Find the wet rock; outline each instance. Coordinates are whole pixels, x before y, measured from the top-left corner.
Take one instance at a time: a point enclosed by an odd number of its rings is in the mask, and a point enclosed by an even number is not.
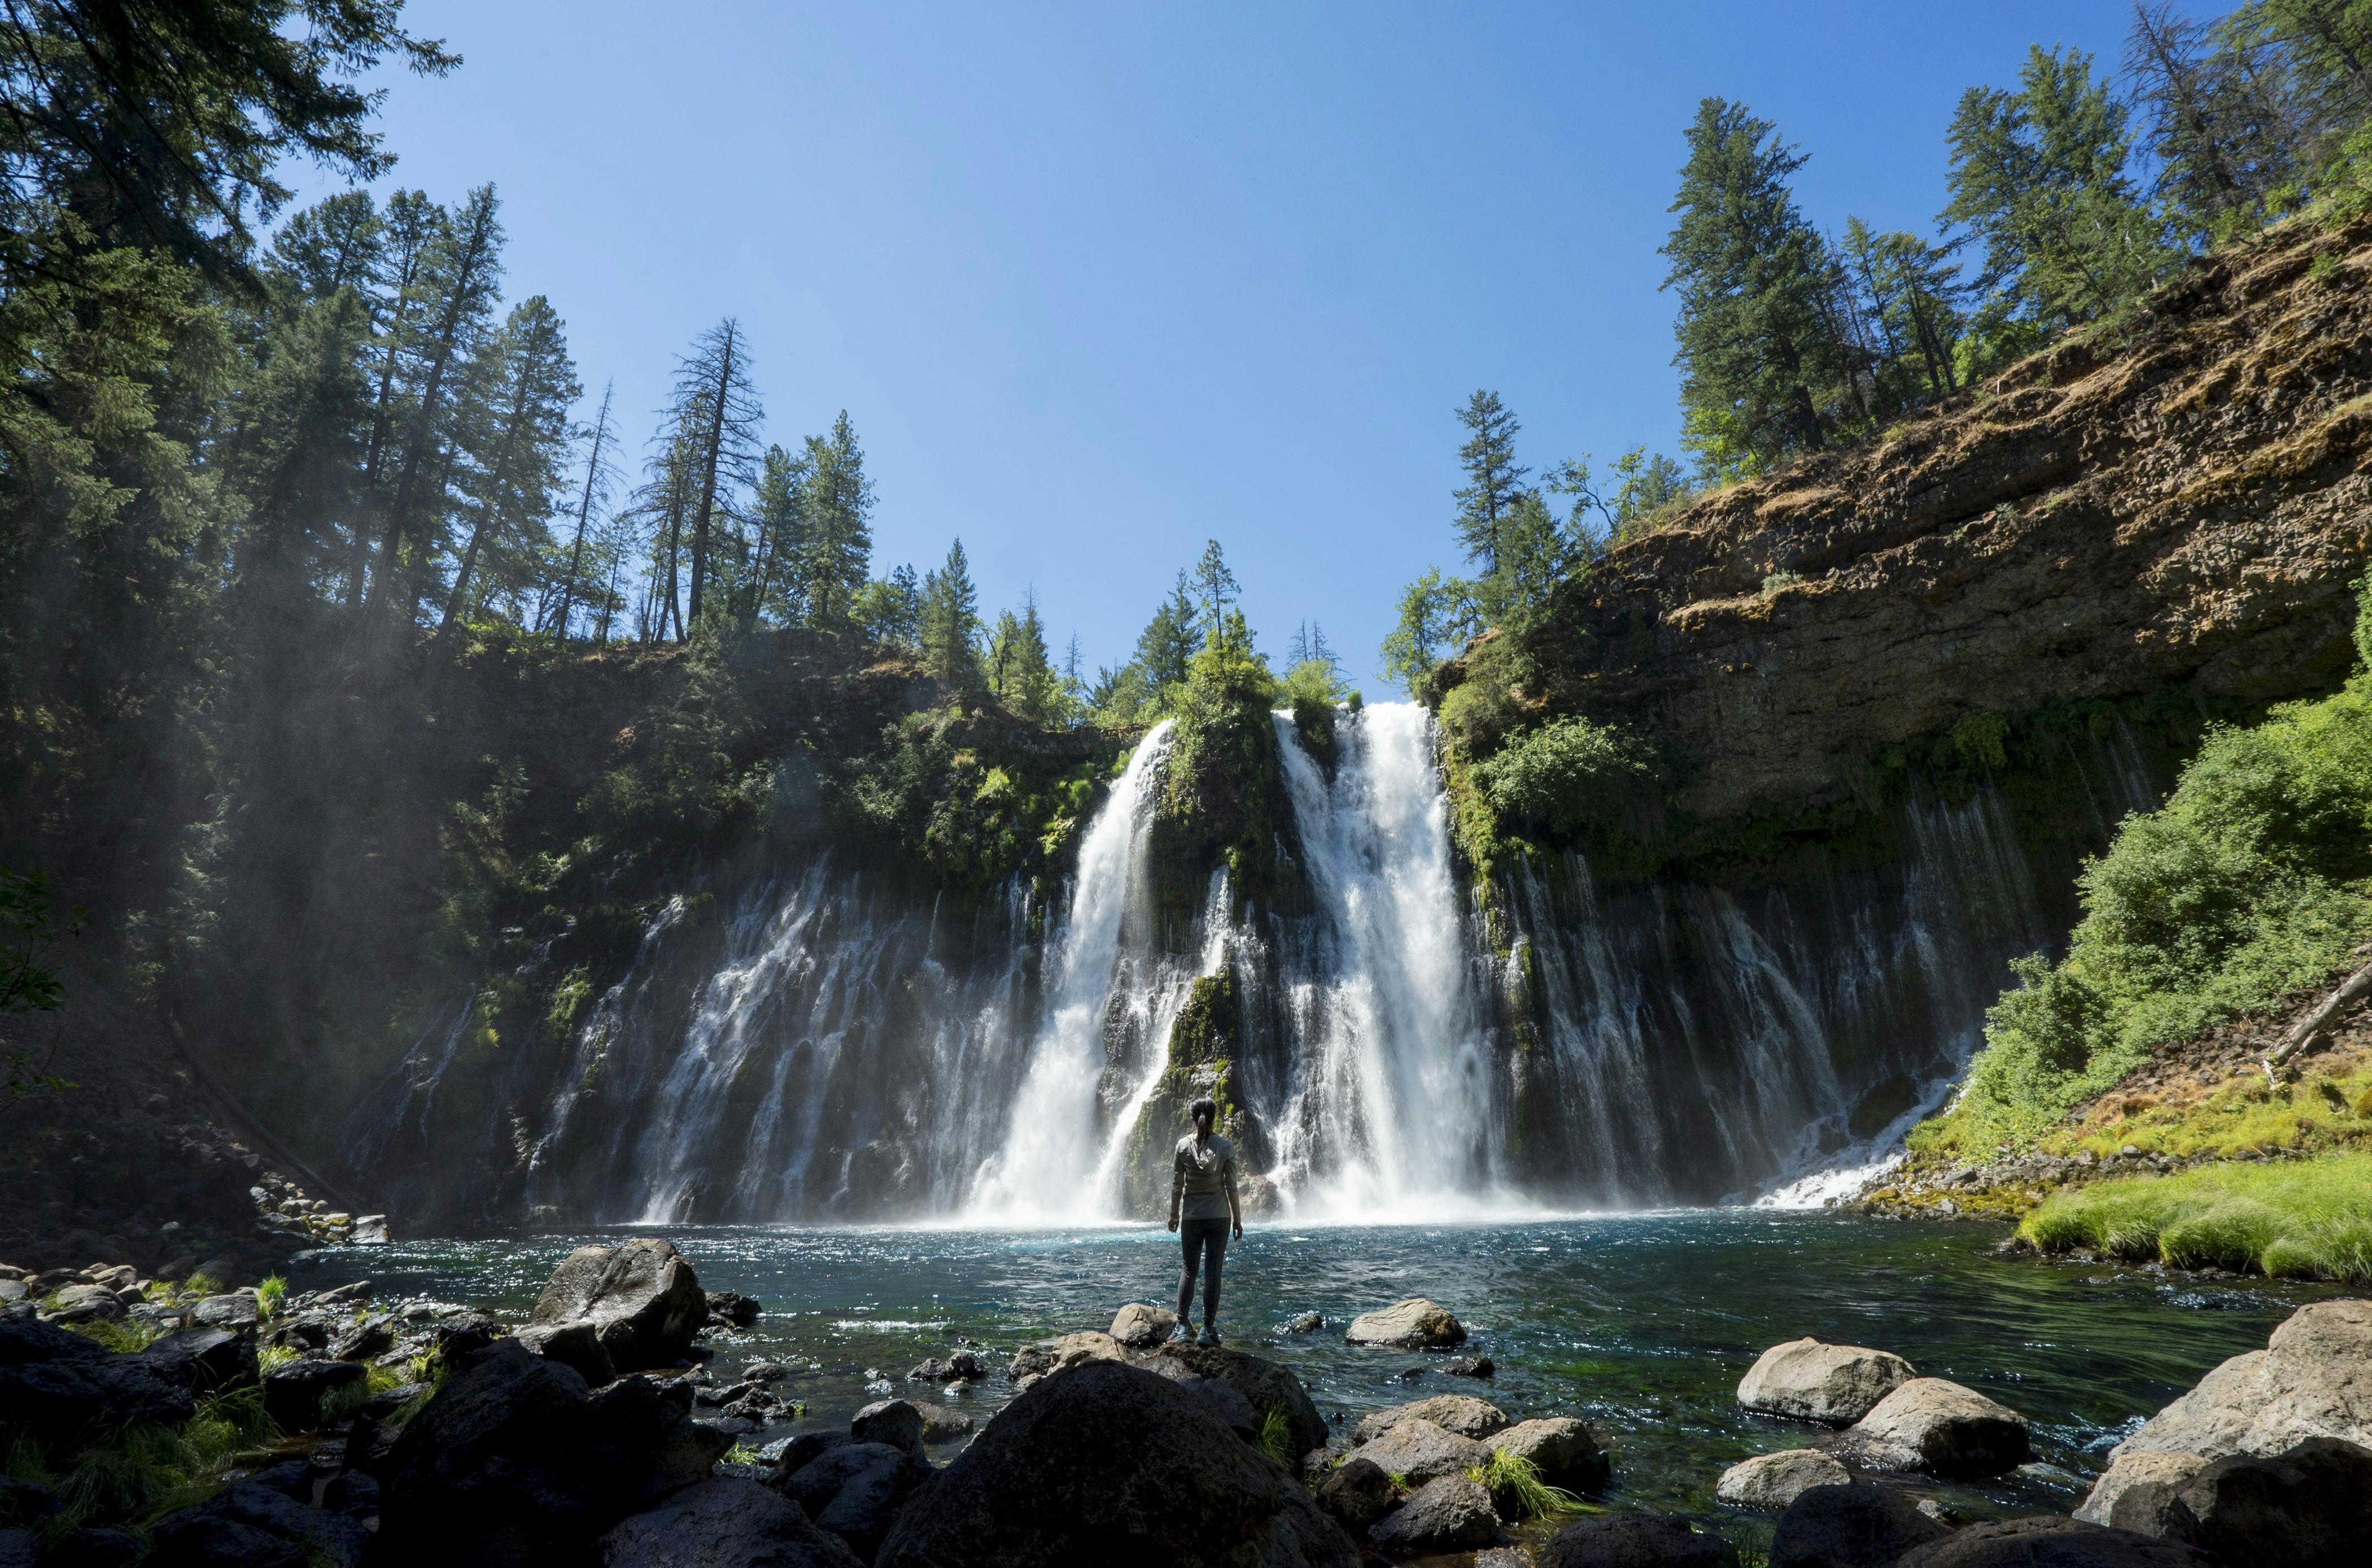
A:
[[[1052,1346],[1028,1345],[1017,1351],[1008,1363],[1007,1376],[1017,1383],[1024,1378],[1041,1376],[1054,1370],[1055,1359]]]
[[[972,1433],[977,1425],[974,1416],[939,1404],[924,1401],[911,1401],[922,1421],[922,1439],[926,1445],[950,1442]]]
[[[1900,1557],[1897,1568],[2218,1568],[2216,1560],[2184,1543],[2108,1528],[2066,1517],[2043,1516],[1971,1526]],[[2263,1560],[2244,1557],[2243,1562],[2258,1562]]]
[[[67,1439],[97,1419],[179,1424],[195,1411],[186,1383],[144,1357],[114,1353],[85,1337],[28,1317],[0,1319],[0,1424]]]
[[[1326,1326],[1326,1319],[1318,1311],[1308,1311],[1298,1315],[1285,1326],[1287,1333],[1303,1334],[1322,1330]]]
[[[1903,1384],[1889,1394],[1847,1433],[1851,1451],[1878,1468],[1922,1470],[1948,1478],[1998,1474],[2013,1469],[2031,1458],[2028,1423],[2019,1413],[1960,1385],[1940,1378],[1920,1377]]]
[[[192,1310],[192,1318],[198,1327],[232,1328],[253,1327],[261,1320],[260,1302],[251,1288],[211,1295],[200,1300]]]
[[[782,1363],[771,1361],[759,1361],[746,1365],[742,1375],[745,1381],[770,1385],[786,1379],[789,1375],[787,1367]]]
[[[861,1568],[862,1560],[843,1541],[811,1522],[801,1509],[750,1480],[715,1479],[692,1485],[667,1499],[659,1507],[627,1517],[600,1539],[599,1549],[604,1568]]]
[[[2113,1450],[2114,1458],[2147,1451],[2187,1452],[2215,1459],[2231,1454],[2279,1455],[2309,1437],[2333,1437],[2372,1447],[2372,1301],[2353,1299],[2319,1302],[2299,1309],[2272,1333],[2267,1351],[2250,1353],[2223,1363]]]
[[[1467,1336],[1465,1329],[1450,1312],[1427,1298],[1409,1298],[1384,1309],[1355,1317],[1344,1335],[1350,1343],[1408,1349],[1443,1349],[1463,1342]]]
[[[1089,1364],[1038,1382],[995,1416],[971,1446],[909,1503],[876,1560],[879,1568],[1039,1568],[1052,1562],[1303,1564],[1305,1568],[1355,1568],[1360,1553],[1348,1536],[1274,1463],[1236,1438],[1203,1400],[1161,1377],[1126,1365]]]
[[[1156,1348],[1167,1342],[1179,1322],[1175,1313],[1165,1308],[1131,1302],[1122,1307],[1116,1315],[1109,1330],[1111,1338],[1123,1346],[1141,1350]]]
[[[1282,1408],[1286,1423],[1287,1452],[1298,1454],[1324,1444],[1330,1435],[1328,1424],[1293,1370],[1261,1357],[1227,1348],[1174,1343],[1161,1349],[1159,1359],[1180,1365],[1194,1375],[1229,1387],[1250,1404],[1257,1426],[1267,1422],[1273,1410]]]
[[[1361,1446],[1356,1451],[1389,1473],[1405,1477],[1413,1485],[1448,1475],[1462,1475],[1468,1468],[1486,1463],[1489,1451],[1482,1443],[1452,1433],[1426,1420],[1404,1420]]]
[[[1314,1491],[1318,1505],[1356,1537],[1387,1514],[1398,1504],[1398,1492],[1387,1472],[1366,1458],[1355,1456],[1328,1472]]]
[[[2073,1516],[2087,1522],[2152,1536],[2168,1534],[2175,1495],[2210,1461],[2199,1455],[2154,1450],[2119,1455],[2095,1483]]]
[[[322,1423],[323,1402],[337,1391],[361,1387],[367,1379],[367,1368],[352,1362],[298,1360],[270,1369],[262,1377],[265,1411],[284,1433],[294,1434],[317,1430]]]
[[[619,1375],[600,1339],[597,1326],[587,1320],[561,1324],[531,1325],[517,1331],[517,1342],[531,1353],[571,1367],[592,1388],[613,1382]]]
[[[1831,1345],[1808,1337],[1771,1347],[1763,1353],[1738,1387],[1738,1402],[1746,1410],[1843,1427],[1862,1420],[1886,1397],[1917,1376],[1908,1362],[1890,1353],[1854,1346]]]
[[[534,1356],[512,1340],[467,1358],[394,1441],[391,1452],[374,1468],[383,1491],[377,1553],[390,1563],[497,1562],[522,1568],[576,1563],[587,1555],[595,1539],[626,1516],[653,1507],[668,1493],[705,1477],[724,1444],[692,1422],[646,1378],[630,1377],[591,1393],[581,1376],[564,1364]]]
[[[1694,1532],[1685,1520],[1663,1515],[1626,1512],[1584,1518],[1567,1527],[1536,1552],[1539,1568],[1718,1568],[1729,1548],[1720,1537]]]
[[[1368,1538],[1378,1551],[1394,1559],[1474,1550],[1501,1543],[1505,1539],[1490,1493],[1478,1483],[1461,1474],[1437,1478],[1424,1484],[1396,1510],[1370,1527]]]
[[[390,1239],[386,1216],[382,1214],[361,1214],[355,1217],[353,1227],[349,1239],[354,1245],[364,1246],[386,1245]]]
[[[762,1315],[762,1306],[756,1299],[739,1293],[728,1291],[704,1292],[708,1317],[711,1322],[726,1324],[738,1329],[747,1328],[756,1323]]]
[[[540,1295],[529,1320],[536,1327],[590,1322],[612,1365],[622,1372],[672,1365],[687,1354],[696,1333],[707,1321],[707,1300],[690,1264],[665,1240],[638,1237],[615,1249],[589,1246],[576,1249],[556,1268]]]
[[[192,1330],[166,1335],[135,1353],[139,1361],[156,1369],[159,1375],[197,1393],[255,1386],[260,1376],[257,1350],[253,1334],[225,1330]]]
[[[1442,1362],[1436,1370],[1446,1375],[1480,1379],[1492,1379],[1495,1373],[1495,1365],[1490,1357],[1457,1357]]]
[[[432,1330],[432,1342],[438,1353],[448,1362],[455,1362],[487,1347],[504,1335],[500,1324],[487,1313],[465,1310],[441,1318]]]
[[[1867,1482],[1817,1485],[1801,1492],[1787,1506],[1777,1525],[1771,1549],[1770,1568],[1891,1568],[1908,1551],[1946,1537],[1949,1527],[1920,1512],[1909,1498],[1890,1488]]]
[[[370,1534],[354,1519],[304,1505],[273,1490],[247,1483],[233,1483],[204,1503],[166,1516],[151,1530],[152,1551],[145,1562],[153,1568],[228,1568],[258,1562],[301,1563],[310,1568],[357,1568]]]
[[[1843,1465],[1820,1450],[1805,1448],[1785,1450],[1755,1456],[1730,1468],[1720,1477],[1715,1489],[1716,1500],[1733,1506],[1775,1512],[1786,1509],[1800,1494],[1815,1486],[1848,1485],[1853,1478]]]
[[[936,1473],[923,1458],[881,1443],[856,1442],[831,1448],[797,1470],[772,1483],[779,1493],[799,1506],[818,1526],[843,1539],[864,1560],[870,1562],[908,1499]]]
[[[924,1423],[922,1413],[913,1403],[901,1400],[880,1400],[860,1409],[851,1422],[850,1435],[857,1445],[880,1444],[919,1458],[924,1458]]]
[[[1602,1492],[1610,1481],[1610,1462],[1583,1422],[1569,1418],[1545,1418],[1523,1422],[1494,1434],[1483,1441],[1487,1449],[1508,1452],[1531,1462],[1546,1483],[1584,1494]]]
[[[826,1452],[850,1445],[854,1440],[844,1434],[833,1432],[816,1432],[798,1434],[784,1441],[773,1459],[775,1481],[785,1480]]]
[[[2372,1560],[2372,1450],[2335,1438],[2311,1438],[2275,1457],[2232,1455],[2210,1462],[2180,1487],[2170,1506],[2168,1533],[2232,1562],[2257,1561],[2290,1568],[2356,1568]]]
[[[1511,1425],[1505,1412],[1483,1400],[1466,1395],[1440,1395],[1370,1412],[1355,1424],[1350,1437],[1355,1446],[1367,1442],[1404,1420],[1427,1420],[1446,1430],[1479,1441]]]
[[[979,1377],[983,1370],[977,1356],[970,1351],[959,1351],[946,1359],[929,1359],[910,1369],[906,1376],[910,1381],[946,1383],[970,1380]]]

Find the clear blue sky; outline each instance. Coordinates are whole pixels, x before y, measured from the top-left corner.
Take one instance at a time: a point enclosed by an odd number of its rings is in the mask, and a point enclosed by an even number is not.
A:
[[[2122,3],[1420,5],[808,5],[411,0],[405,21],[466,58],[442,81],[390,75],[383,125],[401,161],[391,180],[449,201],[490,180],[504,198],[510,298],[543,292],[561,313],[589,393],[611,377],[637,459],[680,350],[728,313],[748,328],[772,437],[789,445],[849,410],[878,485],[877,565],[935,563],[960,533],[990,611],[1035,587],[1057,647],[1076,630],[1089,664],[1121,662],[1178,569],[1221,540],[1265,649],[1280,654],[1295,622],[1312,617],[1370,692],[1399,588],[1432,563],[1450,569],[1457,406],[1477,386],[1496,389],[1522,419],[1525,462],[1677,444],[1669,296],[1657,293],[1682,130],[1705,94],[1742,99],[1812,155],[1797,190],[1814,222],[1925,228],[1943,200],[1944,128],[1963,87],[2011,81],[2029,42],[2070,43],[2117,58],[2128,9]]]

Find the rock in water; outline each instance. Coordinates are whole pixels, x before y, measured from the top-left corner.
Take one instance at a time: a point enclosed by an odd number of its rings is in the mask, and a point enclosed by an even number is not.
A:
[[[2258,1562],[2287,1568],[2359,1568],[2372,1561],[2372,1450],[2336,1438],[2312,1438],[2274,1458],[2237,1454],[2210,1462],[2179,1490],[2169,1511],[2169,1535],[2219,1556],[2226,1563]]]
[[[2201,1455],[2164,1451],[2145,1451],[2119,1456],[2095,1483],[2073,1516],[2086,1522],[2153,1536],[2168,1534],[2175,1495],[2210,1461]]]
[[[1510,1423],[1505,1412],[1483,1400],[1465,1395],[1440,1395],[1375,1411],[1362,1418],[1352,1430],[1353,1444],[1365,1444],[1404,1419],[1427,1420],[1448,1431],[1480,1441],[1506,1429]]]
[[[707,1298],[690,1265],[668,1241],[638,1237],[615,1249],[589,1246],[576,1249],[558,1266],[546,1283],[529,1318],[532,1327],[590,1322],[611,1365],[621,1373],[675,1365],[688,1352],[698,1330],[708,1322]]]
[[[2064,1517],[2042,1516],[1971,1526],[1907,1553],[1900,1559],[1896,1568],[2218,1568],[2216,1560],[2184,1543],[2111,1529]]]
[[[1845,1467],[1825,1453],[1813,1449],[1798,1448],[1755,1456],[1730,1468],[1720,1478],[1715,1488],[1716,1500],[1733,1506],[1777,1512],[1786,1509],[1801,1493],[1816,1486],[1848,1485],[1853,1478]]]
[[[612,1528],[599,1542],[603,1568],[862,1568],[862,1560],[843,1541],[809,1521],[800,1509],[750,1481],[715,1478],[677,1493],[656,1509],[632,1516]]]
[[[2147,1451],[2184,1452],[2216,1458],[2238,1453],[2274,1456],[2310,1437],[2332,1437],[2372,1447],[2372,1300],[2323,1301],[2300,1308],[2273,1332],[2268,1349],[2229,1359],[2209,1373],[2193,1390],[2172,1402],[2111,1452],[2114,1458]]]
[[[1202,1400],[1151,1374],[1129,1365],[1096,1363],[1075,1367],[1034,1385],[994,1417],[973,1444],[910,1502],[877,1558],[878,1568],[1064,1568],[1103,1563],[1209,1568],[1357,1568],[1360,1551],[1348,1536],[1276,1464],[1237,1438]]]
[[[1467,1469],[1485,1463],[1490,1451],[1481,1442],[1452,1434],[1428,1421],[1411,1419],[1400,1423],[1359,1447],[1357,1452],[1391,1474],[1406,1477],[1411,1483],[1421,1483],[1449,1475],[1462,1475]]]
[[[1384,1470],[1368,1459],[1354,1456],[1328,1473],[1314,1491],[1318,1505],[1355,1535],[1365,1531],[1398,1504],[1398,1491]]]
[[[805,1466],[773,1483],[777,1491],[799,1506],[820,1527],[844,1540],[864,1561],[871,1562],[905,1504],[936,1472],[920,1458],[886,1444],[861,1441],[831,1448]]]
[[[1369,1527],[1369,1539],[1378,1549],[1393,1559],[1488,1548],[1505,1539],[1491,1496],[1479,1483],[1462,1475],[1439,1477],[1423,1485],[1395,1511]]]
[[[1923,1377],[1907,1382],[1888,1395],[1847,1434],[1854,1453],[1882,1468],[1923,1470],[1941,1476],[1966,1477],[2003,1473],[2031,1458],[2028,1423],[2019,1413],[1962,1386],[1941,1378]]]
[[[1610,1461],[1583,1423],[1570,1418],[1549,1418],[1525,1421],[1484,1438],[1486,1449],[1510,1452],[1531,1462],[1545,1483],[1576,1493],[1594,1493],[1604,1490],[1610,1481]]]
[[[1537,1552],[1538,1568],[1718,1568],[1729,1549],[1720,1537],[1694,1532],[1684,1519],[1632,1511],[1585,1518],[1567,1527]]]
[[[560,1363],[535,1357],[512,1340],[465,1359],[427,1405],[406,1424],[378,1471],[383,1499],[373,1556],[390,1563],[501,1563],[519,1568],[576,1564],[589,1556],[594,1540],[624,1517],[654,1507],[667,1494],[706,1477],[723,1444],[692,1422],[645,1378],[626,1378],[589,1396],[582,1376]]]
[[[924,1457],[924,1419],[913,1403],[901,1400],[881,1400],[860,1409],[851,1422],[850,1435],[855,1444],[882,1444],[920,1459]]]
[[[1178,1322],[1176,1315],[1168,1309],[1131,1302],[1122,1307],[1116,1315],[1110,1329],[1110,1336],[1122,1345],[1134,1349],[1152,1349],[1167,1342]]]
[[[1233,1389],[1250,1404],[1256,1424],[1266,1423],[1272,1410],[1282,1407],[1287,1425],[1288,1451],[1298,1455],[1327,1442],[1330,1428],[1297,1376],[1289,1367],[1232,1349],[1176,1343],[1165,1347],[1160,1357],[1181,1365],[1193,1374]]]
[[[1420,1297],[1404,1300],[1388,1308],[1355,1317],[1344,1335],[1350,1343],[1415,1349],[1444,1349],[1462,1342],[1467,1337],[1465,1329],[1452,1314],[1429,1299]]]
[[[1843,1427],[1859,1421],[1897,1388],[1917,1376],[1909,1363],[1890,1353],[1854,1346],[1830,1345],[1808,1337],[1766,1349],[1738,1387],[1738,1403],[1750,1411]]]
[[[1864,1481],[1814,1486],[1800,1493],[1780,1517],[1771,1548],[1769,1568],[1891,1568],[1908,1551],[1948,1536],[1949,1527],[1920,1512],[1912,1501],[1895,1490]]]
[[[939,1404],[924,1401],[911,1401],[922,1421],[922,1438],[925,1445],[945,1443],[971,1434],[975,1429],[976,1422],[973,1416]]]

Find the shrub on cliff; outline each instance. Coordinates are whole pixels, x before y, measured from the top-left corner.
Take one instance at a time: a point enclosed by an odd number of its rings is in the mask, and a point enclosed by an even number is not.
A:
[[[2160,811],[2129,817],[2107,854],[2088,865],[2078,882],[2085,912],[2059,965],[2035,956],[2016,965],[2019,982],[1989,1013],[1986,1040],[1960,1102],[1913,1142],[1943,1149],[2026,1142],[2142,1062],[2151,1048],[2325,981],[2372,931],[2372,585],[2361,591],[2357,639],[2367,662],[2342,691],[2323,701],[2283,706],[2255,728],[2214,730]]]
[[[1473,770],[1476,781],[1504,820],[1541,828],[1560,841],[1571,841],[1594,829],[1619,828],[1630,819],[1655,780],[1652,754],[1645,744],[1624,731],[1576,716],[1555,720],[1525,733]]]
[[[1180,911],[1198,900],[1215,862],[1224,859],[1240,894],[1258,897],[1273,890],[1277,846],[1293,830],[1284,796],[1273,711],[1281,688],[1254,646],[1242,613],[1229,610],[1211,631],[1192,663],[1174,706],[1174,724],[1154,827],[1157,897]]]

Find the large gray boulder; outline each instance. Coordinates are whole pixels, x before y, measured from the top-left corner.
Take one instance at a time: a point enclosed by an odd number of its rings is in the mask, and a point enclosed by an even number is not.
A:
[[[1404,1419],[1425,1420],[1459,1435],[1482,1441],[1511,1425],[1506,1413],[1484,1400],[1455,1394],[1436,1396],[1370,1412],[1355,1423],[1350,1438],[1354,1445],[1365,1444]]]
[[[1902,1555],[1895,1568],[2231,1568],[2184,1543],[2104,1527],[2063,1516],[2043,1516],[1971,1526]],[[2256,1568],[2264,1560],[2246,1558],[2239,1560]]]
[[[2372,1301],[2344,1298],[2302,1307],[2273,1332],[2267,1349],[2227,1360],[2112,1451],[2115,1458],[2148,1451],[2187,1452],[2213,1459],[2234,1454],[2277,1455],[2311,1437],[2331,1437],[2372,1447]]]
[[[1156,1348],[1168,1341],[1178,1323],[1177,1316],[1169,1309],[1131,1302],[1122,1307],[1115,1316],[1109,1331],[1111,1338],[1122,1346],[1141,1350]]]
[[[1317,1504],[1355,1536],[1363,1533],[1398,1505],[1399,1494],[1389,1476],[1371,1461],[1355,1455],[1327,1473],[1315,1489]]]
[[[921,1411],[911,1402],[900,1399],[875,1402],[860,1409],[851,1420],[850,1435],[856,1444],[885,1445],[920,1459],[924,1458],[924,1422]]]
[[[1160,1568],[1357,1568],[1360,1551],[1346,1533],[1277,1464],[1238,1439],[1202,1399],[1157,1376],[1130,1365],[1092,1362],[1041,1379],[995,1415],[973,1444],[909,1502],[877,1558],[877,1568],[1083,1568],[1121,1562]]]
[[[1717,1501],[1736,1507],[1773,1512],[1783,1511],[1812,1487],[1849,1485],[1854,1478],[1844,1466],[1831,1456],[1816,1449],[1796,1448],[1755,1456],[1727,1469],[1719,1479],[1715,1491]]]
[[[1720,1568],[1729,1550],[1720,1537],[1695,1532],[1684,1518],[1634,1511],[1587,1517],[1568,1526],[1536,1552],[1537,1568]]]
[[[1769,1559],[1770,1568],[1890,1568],[1909,1551],[1946,1536],[1947,1527],[1920,1512],[1909,1499],[1891,1488],[1864,1482],[1814,1486],[1802,1492],[1782,1515],[1775,1530]]]
[[[1888,1352],[1855,1346],[1827,1344],[1808,1337],[1766,1349],[1738,1385],[1738,1402],[1749,1411],[1843,1427],[1859,1421],[1894,1390],[1917,1376],[1910,1363]]]
[[[2153,1536],[2167,1534],[2171,1525],[2173,1501],[2183,1486],[2211,1461],[2196,1454],[2153,1450],[2119,1455],[2097,1481],[2073,1516],[2081,1521]]]
[[[1610,1481],[1610,1461],[1584,1423],[1572,1418],[1543,1418],[1523,1422],[1494,1433],[1483,1440],[1486,1450],[1509,1452],[1530,1462],[1546,1483],[1576,1493],[1592,1493],[1602,1491]]]
[[[1369,1527],[1369,1541],[1387,1557],[1400,1559],[1476,1550],[1496,1544],[1505,1539],[1492,1498],[1482,1486],[1462,1475],[1436,1478],[1419,1488],[1398,1509]]]
[[[1428,1421],[1410,1419],[1399,1423],[1355,1451],[1389,1473],[1405,1478],[1411,1485],[1420,1485],[1443,1476],[1462,1475],[1470,1468],[1486,1463],[1490,1452],[1482,1443],[1453,1434]]]
[[[1445,1349],[1463,1342],[1467,1336],[1463,1325],[1447,1309],[1424,1297],[1402,1300],[1387,1308],[1355,1317],[1344,1335],[1350,1343],[1411,1349]]]
[[[2279,1456],[2231,1455],[2208,1463],[2179,1490],[2169,1510],[2169,1534],[2219,1557],[2227,1563],[2262,1562],[2286,1568],[2359,1568],[2372,1562],[2372,1449],[2334,1438],[2311,1438]]]
[[[558,1266],[542,1289],[529,1322],[535,1327],[589,1322],[613,1367],[620,1373],[673,1365],[683,1358],[708,1316],[706,1297],[691,1266],[668,1241],[638,1237],[615,1249],[589,1246],[576,1249]]]
[[[773,1483],[781,1495],[798,1505],[816,1525],[844,1540],[863,1561],[871,1562],[905,1504],[935,1473],[924,1460],[890,1445],[861,1441],[833,1447],[793,1473]]]
[[[2019,1413],[1963,1386],[1940,1378],[1920,1377],[1901,1385],[1887,1396],[1846,1434],[1853,1455],[1883,1469],[1921,1470],[1946,1477],[1971,1477],[2004,1473],[2031,1458],[2028,1423]]]
[[[843,1541],[813,1524],[800,1509],[751,1481],[713,1478],[675,1493],[655,1509],[629,1516],[601,1538],[599,1547],[602,1568],[862,1568],[862,1561]]]
[[[1290,1453],[1300,1454],[1326,1444],[1330,1428],[1296,1373],[1279,1364],[1227,1348],[1173,1343],[1161,1349],[1158,1359],[1178,1365],[1196,1376],[1232,1389],[1249,1403],[1257,1426],[1267,1422],[1273,1410],[1282,1409],[1287,1428]]]

